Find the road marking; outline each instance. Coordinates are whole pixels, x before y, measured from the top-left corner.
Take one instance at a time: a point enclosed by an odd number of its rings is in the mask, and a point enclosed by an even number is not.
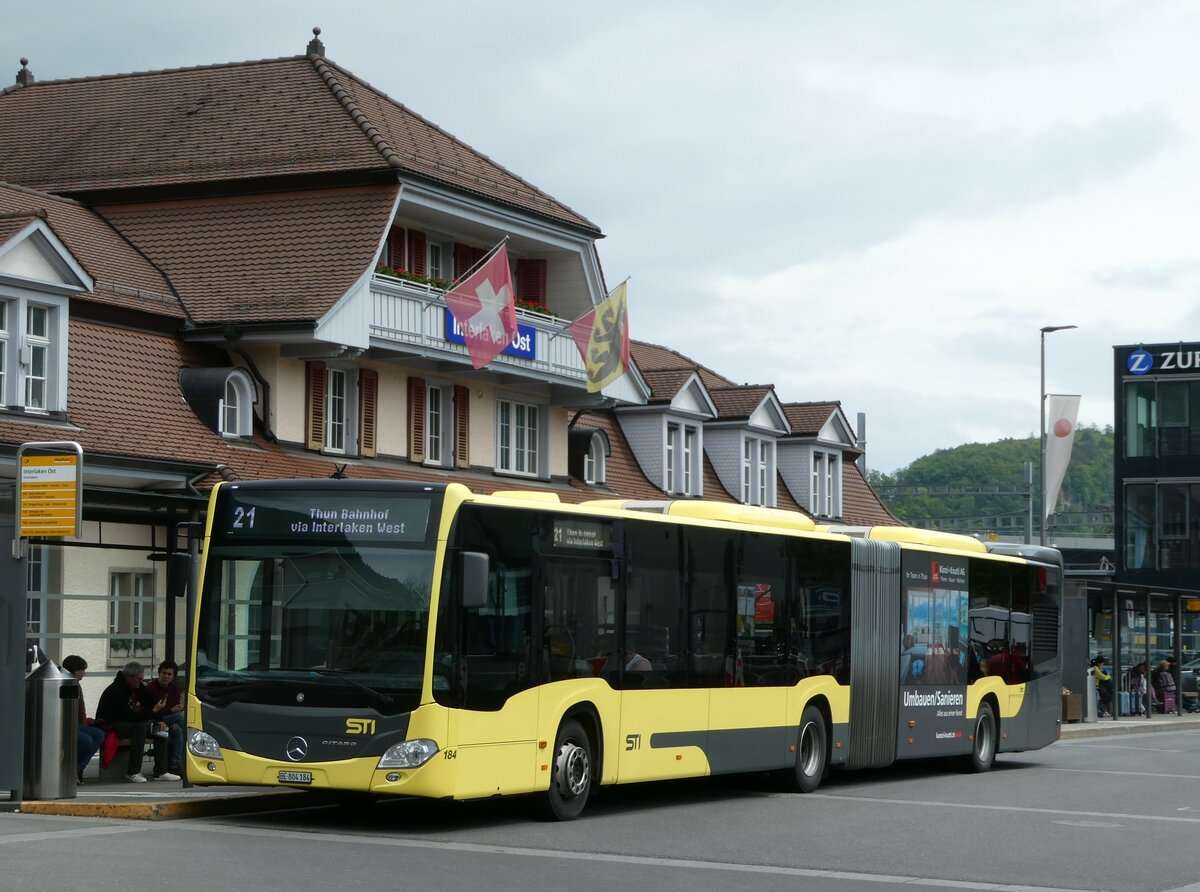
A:
[[[1046,767],[1046,770],[1067,772],[1100,774],[1137,777],[1151,777],[1156,778],[1200,780],[1200,775],[1195,775],[1160,773],[1090,769],[1085,769],[1054,767]]]
[[[969,803],[941,801],[903,800],[845,795],[812,793],[807,795],[805,799],[820,799],[894,805],[913,805],[1020,813],[1025,813],[1088,818],[1104,818],[1120,820],[1196,824],[1200,824],[1200,817],[1194,818],[1159,815],[1142,815],[1122,813],[1079,811],[1059,809],[1014,806],[992,805],[973,802]],[[770,797],[785,798],[793,794],[781,793],[768,793]]]
[[[642,866],[773,875],[898,885],[921,885],[947,889],[971,890],[975,892],[1087,892],[1085,890],[895,875],[887,875],[766,865],[568,851],[545,850],[519,847],[380,837],[366,837],[336,834],[337,844],[347,843],[487,855],[494,855],[638,865]],[[313,832],[227,826],[198,822],[192,825],[192,833],[208,832],[312,841],[317,834]]]
[[[1118,829],[1124,825],[1118,823],[1087,821],[1056,820],[1051,822],[1057,825],[1090,828],[1111,828]]]
[[[1183,887],[1178,887],[1171,890],[1165,890],[1165,892],[1200,892],[1200,882]]]
[[[34,833],[14,834],[0,837],[0,845],[5,845],[24,842],[42,842],[52,840],[57,842],[66,838],[71,838],[137,832],[144,832],[146,828],[144,822],[133,825],[107,826],[80,828],[65,830],[51,830]]]
[[[1140,746],[1136,746],[1116,744],[1102,744],[1080,743],[1071,742],[1066,745],[1072,748],[1126,749],[1148,752],[1157,752],[1175,754],[1182,754],[1191,752],[1187,750],[1169,749]]]

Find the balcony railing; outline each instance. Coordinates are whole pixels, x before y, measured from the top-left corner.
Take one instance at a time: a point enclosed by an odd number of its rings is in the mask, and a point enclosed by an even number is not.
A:
[[[470,365],[470,358],[465,345],[447,338],[447,307],[443,291],[428,285],[376,274],[371,280],[372,312],[370,336],[382,346],[393,346],[398,349],[413,348],[412,352]],[[528,348],[529,356],[502,353],[492,362],[510,372],[562,384],[585,385],[586,377],[582,358],[566,327],[567,323],[559,318],[518,308],[517,319],[522,334],[533,334]]]

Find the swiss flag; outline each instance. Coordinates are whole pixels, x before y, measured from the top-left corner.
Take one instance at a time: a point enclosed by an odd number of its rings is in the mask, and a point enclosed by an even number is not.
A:
[[[474,367],[478,369],[484,367],[508,345],[518,333],[513,298],[513,289],[506,245],[502,244],[480,268],[455,286],[446,296],[447,306],[463,332],[466,345]]]

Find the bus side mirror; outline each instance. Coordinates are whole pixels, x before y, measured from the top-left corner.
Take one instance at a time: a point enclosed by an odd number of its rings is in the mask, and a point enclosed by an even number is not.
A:
[[[467,609],[477,609],[486,606],[488,599],[489,566],[490,560],[487,554],[479,552],[462,552],[460,556],[462,585],[462,606]]]
[[[185,597],[187,590],[191,568],[191,560],[188,552],[172,552],[167,559],[167,596],[172,597]]]

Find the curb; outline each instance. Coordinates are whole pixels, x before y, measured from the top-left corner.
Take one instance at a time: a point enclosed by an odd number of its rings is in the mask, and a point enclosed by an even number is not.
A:
[[[1062,727],[1060,739],[1065,740],[1079,738],[1087,738],[1144,733],[1195,730],[1200,729],[1200,720],[1190,721],[1155,722],[1139,721],[1131,718],[1127,721],[1098,723],[1085,723],[1078,725]]]
[[[148,802],[83,802],[74,800],[26,801],[19,804],[11,811],[32,814],[154,821],[223,816],[258,811],[290,809],[302,805],[296,798],[307,794],[303,791],[287,791],[238,794],[216,798],[179,799]],[[318,796],[303,806],[325,804],[326,798]]]

